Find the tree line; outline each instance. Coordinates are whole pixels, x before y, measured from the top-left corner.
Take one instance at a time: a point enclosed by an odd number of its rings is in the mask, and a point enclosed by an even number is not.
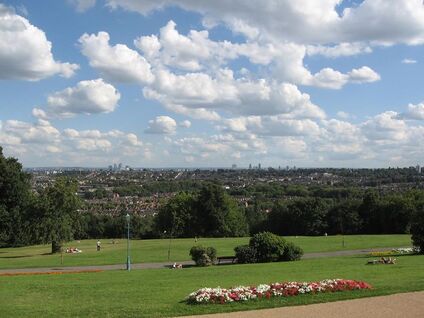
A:
[[[207,182],[201,184],[198,190],[189,192],[181,191],[167,201],[159,210],[156,216],[131,215],[131,234],[133,238],[186,237],[219,237],[246,236],[265,231],[281,235],[365,234],[387,234],[412,233],[415,242],[424,241],[424,190],[413,190],[405,193],[381,195],[374,191],[367,191],[360,195],[340,195],[343,191],[337,190],[338,196],[329,195],[321,197],[313,196],[271,201],[264,197],[259,191],[247,205],[240,204],[223,189],[222,184]],[[124,237],[126,227],[125,210],[118,216],[84,213],[79,209],[81,202],[77,194],[78,185],[75,180],[68,178],[58,178],[53,185],[35,192],[31,190],[30,176],[22,171],[22,166],[16,159],[4,157],[0,146],[0,246],[19,246],[40,243],[52,243],[52,252],[59,251],[62,243],[74,239]]]

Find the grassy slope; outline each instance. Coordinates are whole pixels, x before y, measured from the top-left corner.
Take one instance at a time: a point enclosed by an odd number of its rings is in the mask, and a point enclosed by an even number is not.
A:
[[[346,257],[303,260],[298,262],[244,265],[235,265],[204,268],[189,268],[181,270],[142,270],[129,272],[121,271],[79,274],[0,277],[0,308],[4,317],[133,317],[158,317],[253,309],[320,302],[410,291],[424,290],[424,256],[401,256],[396,265],[365,265],[366,257]],[[255,301],[237,304],[219,305],[188,305],[181,301],[191,292],[201,287],[228,287],[241,284],[247,285],[279,281],[312,281],[327,278],[342,278],[363,280],[375,286],[373,291],[361,291],[316,295],[304,295],[296,297]]]
[[[370,248],[411,246],[410,235],[356,235],[344,237],[346,247],[342,248],[342,236],[316,237],[287,237],[287,240],[294,242],[303,248],[305,252],[315,252]],[[116,264],[126,262],[126,240],[117,240],[117,244],[111,244],[111,240],[102,240],[102,252],[96,252],[96,240],[84,240],[79,243],[75,242],[66,243],[65,247],[77,247],[84,252],[77,254],[64,254],[64,266],[93,265]],[[8,268],[43,267],[60,266],[60,255],[50,255],[50,245],[45,245],[17,248],[6,248],[0,249],[0,269]],[[248,243],[249,238],[202,238],[196,243],[191,239],[174,239],[171,243],[171,255],[170,262],[186,260],[190,259],[188,252],[193,245],[198,244],[215,247],[221,256],[234,254],[233,248],[238,245]],[[132,240],[131,245],[132,263],[153,262],[167,262],[169,240]]]

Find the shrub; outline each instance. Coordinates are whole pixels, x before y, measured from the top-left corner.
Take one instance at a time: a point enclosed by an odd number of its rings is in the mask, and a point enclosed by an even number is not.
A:
[[[411,230],[413,246],[419,248],[419,252],[420,254],[424,254],[424,207],[422,207],[416,211],[413,216],[411,227]]]
[[[190,249],[190,253],[189,253],[192,259],[196,264],[198,266],[209,266],[216,262],[216,258],[217,252],[215,248],[211,247],[207,247],[207,248],[200,245],[198,246],[194,246]]]
[[[234,248],[236,258],[238,263],[256,263],[256,250],[248,245],[241,245]]]
[[[291,242],[287,242],[284,249],[284,252],[281,259],[279,260],[286,261],[291,261],[300,260],[303,255],[303,249]]]
[[[213,247],[207,247],[206,252],[206,253],[210,259],[212,263],[215,263],[217,259],[217,250]]]
[[[269,262],[276,261],[281,259],[284,253],[286,242],[283,238],[269,232],[263,232],[254,235],[250,240],[249,245],[251,248],[255,250],[257,262]]]

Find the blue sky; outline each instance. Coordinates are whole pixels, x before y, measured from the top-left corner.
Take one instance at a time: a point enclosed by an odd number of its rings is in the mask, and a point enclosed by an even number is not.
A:
[[[55,0],[28,1],[0,1],[0,143],[6,155],[17,157],[26,166],[105,166],[117,162],[139,167],[228,167],[235,163],[242,167],[261,162],[262,166],[347,167],[381,167],[423,164],[424,111],[423,80],[424,7],[421,0],[341,0],[261,1],[259,6],[254,1],[134,0]]]

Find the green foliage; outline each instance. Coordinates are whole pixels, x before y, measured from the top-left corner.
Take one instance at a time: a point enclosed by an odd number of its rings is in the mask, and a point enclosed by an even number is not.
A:
[[[421,255],[422,254],[424,254],[424,205],[417,209],[417,210],[413,216],[411,227],[412,241],[414,246],[419,247]]]
[[[274,233],[281,235],[321,235],[327,230],[326,217],[329,205],[327,201],[319,198],[310,198],[306,199],[300,199],[288,202],[279,202],[275,204],[269,216],[268,223],[268,228]]]
[[[156,219],[156,226],[157,232],[162,233],[166,230],[172,237],[191,237],[195,236],[210,237],[243,236],[248,234],[248,226],[244,212],[230,196],[223,190],[221,186],[214,184],[205,184],[201,189],[197,195],[181,192],[171,199],[160,209]]]
[[[56,180],[55,185],[47,187],[40,196],[38,206],[38,210],[40,211],[43,237],[43,242],[52,244],[52,253],[56,253],[60,251],[62,243],[71,240],[78,227],[81,225],[80,215],[78,211],[80,201],[77,195],[78,185],[75,180],[64,178],[60,178]]]
[[[237,257],[237,262],[242,264],[247,263],[256,263],[257,261],[256,254],[256,250],[248,245],[241,245],[234,248],[236,259]]]
[[[214,184],[206,184],[201,189],[195,201],[196,222],[195,226],[197,234],[201,236],[221,237],[224,236],[242,236],[247,234],[247,224],[244,213],[237,205],[224,191],[221,185]]]
[[[189,254],[194,262],[195,262],[197,266],[209,266],[215,263],[216,262],[216,258],[217,252],[215,248],[211,247],[207,247],[207,248],[200,245],[196,246],[193,246],[190,250]]]
[[[345,200],[336,204],[332,207],[329,210],[326,217],[327,225],[328,226],[326,232],[331,235],[338,234],[353,234],[360,233],[362,225],[361,219],[358,212],[360,201],[356,200]]]
[[[301,248],[293,243],[294,242],[287,242],[284,248],[284,252],[280,260],[283,261],[293,261],[300,260],[304,253],[302,249],[303,248]]]
[[[155,221],[159,233],[163,233],[165,231],[174,237],[191,237],[195,236],[194,229],[195,215],[194,212],[195,198],[190,194],[185,192],[181,192],[167,201],[165,205],[161,207]]]
[[[8,158],[4,157],[1,146],[0,148],[0,236],[0,246],[16,246],[29,244],[33,236],[31,232],[31,226],[33,219],[30,212],[31,208],[32,196],[30,192],[30,176],[22,171],[22,165],[14,158]]]
[[[276,261],[288,261],[299,260],[303,254],[303,250],[292,242],[287,242],[281,237],[269,232],[262,232],[254,235],[250,240],[248,245],[242,245],[238,246],[234,249],[239,263],[273,262]]]
[[[276,261],[282,258],[285,249],[286,241],[281,237],[269,232],[262,232],[257,234],[256,234],[250,239],[249,244],[250,247],[255,250],[256,258],[258,262],[269,262]]]

